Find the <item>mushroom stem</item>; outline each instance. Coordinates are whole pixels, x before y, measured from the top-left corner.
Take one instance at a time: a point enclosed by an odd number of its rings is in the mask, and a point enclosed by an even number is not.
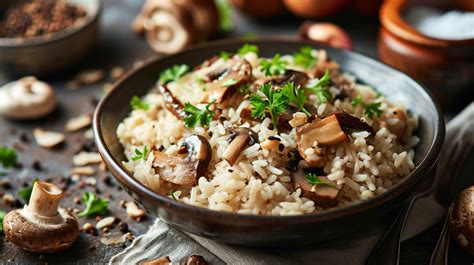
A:
[[[58,211],[59,203],[64,193],[56,186],[52,184],[46,182],[36,181],[33,187],[32,193],[29,202],[28,209],[33,212],[40,216],[53,217],[57,215]]]
[[[236,136],[225,150],[222,156],[230,165],[233,165],[239,156],[242,151],[244,150],[247,145],[250,135],[246,134],[237,134]]]

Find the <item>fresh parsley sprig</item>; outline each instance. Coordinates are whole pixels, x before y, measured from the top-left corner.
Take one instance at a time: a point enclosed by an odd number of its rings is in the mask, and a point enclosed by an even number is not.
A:
[[[294,82],[286,82],[282,88],[282,89],[288,97],[290,100],[290,102],[296,105],[296,107],[308,116],[312,115],[304,107],[304,105],[307,99],[307,97],[304,91],[304,89],[299,86],[295,87]]]
[[[18,197],[26,204],[28,204],[31,196],[34,184],[40,179],[36,178],[32,181],[31,185],[23,188],[18,191]]]
[[[274,90],[270,83],[266,83],[261,86],[260,90],[265,97],[261,97],[260,95],[256,94],[252,94],[249,99],[252,106],[253,106],[251,114],[253,118],[265,119],[267,111],[270,114],[274,128],[278,128],[278,116],[286,110],[290,102],[290,100],[286,94],[282,89],[278,90]]]
[[[146,160],[148,155],[149,151],[148,147],[145,145],[142,152],[137,147],[134,151],[136,155],[131,158],[134,161],[140,160],[141,159]]]
[[[277,53],[269,60],[262,60],[260,63],[260,70],[267,76],[281,75],[285,73],[285,69],[287,65],[287,61],[281,59],[281,55]]]
[[[307,46],[303,46],[305,47],[300,48],[300,50],[293,55],[294,59],[294,63],[297,65],[300,65],[307,69],[308,69],[314,66],[317,58],[313,55],[312,51],[313,51],[311,47]]]
[[[175,65],[165,70],[160,74],[159,81],[161,84],[165,84],[170,82],[172,81],[176,81],[185,74],[189,71],[189,66],[184,64],[180,64],[182,65]]]
[[[229,53],[225,51],[221,51],[219,56],[223,61],[227,61],[230,57],[230,53]]]
[[[85,192],[82,197],[82,201],[86,204],[86,208],[83,211],[78,214],[78,216],[82,217],[86,216],[90,216],[94,214],[104,214],[108,212],[108,204],[109,204],[108,200],[97,197],[95,193],[89,192]]]
[[[319,177],[315,174],[313,173],[309,173],[305,175],[306,179],[307,179],[309,184],[314,185],[324,186],[328,186],[332,188],[337,189],[337,187],[331,183],[325,182]]]
[[[7,147],[0,147],[0,165],[5,168],[8,168],[13,167],[16,165],[17,161],[17,155],[15,149],[14,149]]]
[[[375,115],[380,118],[383,112],[383,111],[381,108],[381,104],[380,102],[366,103],[362,102],[362,98],[361,95],[357,95],[351,102],[351,104],[354,108],[355,107],[360,104],[364,107],[364,113],[370,118],[371,118]]]
[[[241,57],[250,52],[252,52],[258,55],[259,50],[258,46],[254,45],[253,45],[246,43],[240,48],[239,49],[237,53]]]
[[[217,101],[215,100],[214,100],[209,103],[202,109],[199,108],[195,106],[188,102],[186,104],[185,102],[184,111],[186,113],[186,117],[183,120],[186,126],[190,128],[194,128],[198,123],[202,126],[204,127],[208,126],[212,119],[215,115],[215,111],[211,110],[210,107]]]
[[[326,71],[324,75],[318,80],[314,82],[309,83],[306,87],[312,91],[313,91],[316,96],[321,104],[329,102],[332,98],[332,95],[327,88],[331,82],[330,76],[328,71]]]
[[[133,110],[141,109],[144,110],[148,110],[149,106],[149,104],[143,101],[137,96],[133,96],[130,102],[130,106],[131,106]]]
[[[0,232],[3,232],[3,220],[6,214],[4,211],[0,211]]]

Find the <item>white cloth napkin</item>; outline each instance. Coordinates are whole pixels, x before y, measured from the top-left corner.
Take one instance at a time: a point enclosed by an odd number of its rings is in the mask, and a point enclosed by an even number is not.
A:
[[[345,264],[363,264],[367,256],[383,234],[389,224],[382,224],[374,229],[370,234],[338,240],[323,243],[304,248],[292,249],[260,249],[222,244],[208,239],[181,232],[169,226],[158,218],[147,233],[136,238],[132,244],[123,251],[111,258],[110,264],[136,264],[142,261],[167,256],[175,263],[183,262],[188,256],[196,254],[202,256],[211,264]],[[409,225],[405,230],[403,237],[404,241],[420,233],[442,219],[445,213],[445,208],[433,200],[425,199],[419,199],[409,215]],[[474,103],[471,103],[466,109],[452,120],[447,127],[446,141],[450,141],[459,137],[460,132],[468,128],[474,128]],[[444,156],[450,147],[444,147],[441,156],[439,167],[444,167],[449,159]]]

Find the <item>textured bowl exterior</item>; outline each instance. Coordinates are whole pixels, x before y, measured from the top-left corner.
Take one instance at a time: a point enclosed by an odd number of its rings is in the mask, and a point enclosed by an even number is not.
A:
[[[79,27],[65,29],[51,34],[26,39],[10,38],[0,38],[0,69],[16,75],[43,75],[52,73],[63,69],[78,63],[94,47],[98,40],[99,34],[99,18],[101,11],[101,0],[86,0],[79,2],[87,11],[86,23]],[[9,6],[6,3],[13,1],[8,0],[0,5],[0,14]]]
[[[278,52],[283,54],[294,52],[304,45],[326,49],[330,57],[339,62],[343,71],[349,72],[357,76],[360,82],[370,84],[388,97],[391,101],[403,103],[411,112],[420,116],[420,128],[417,133],[421,136],[421,142],[416,148],[415,162],[417,166],[411,174],[384,194],[370,200],[344,207],[300,216],[265,216],[243,215],[214,211],[177,202],[165,196],[158,195],[138,182],[120,163],[125,159],[123,149],[116,135],[117,126],[130,112],[129,101],[133,95],[143,96],[155,83],[159,72],[175,64],[187,64],[192,67],[222,51],[234,52],[246,42],[239,40],[225,40],[199,46],[177,54],[149,61],[139,68],[132,70],[116,83],[112,91],[99,103],[94,116],[93,126],[95,139],[101,154],[110,171],[132,197],[149,211],[158,216],[171,225],[186,232],[224,242],[234,244],[257,246],[276,246],[309,244],[328,240],[359,230],[368,231],[372,224],[387,221],[387,216],[413,195],[416,188],[423,181],[430,180],[430,172],[435,166],[444,137],[444,119],[437,105],[428,91],[407,76],[370,58],[353,52],[315,45],[308,42],[278,38],[266,38],[248,42],[259,46],[260,55],[268,57]]]

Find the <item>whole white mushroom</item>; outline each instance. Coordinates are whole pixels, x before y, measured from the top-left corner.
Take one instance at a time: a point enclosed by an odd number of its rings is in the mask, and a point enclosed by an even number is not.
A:
[[[53,88],[48,84],[37,79],[36,77],[28,76],[7,84],[0,88],[0,115],[8,118],[22,120],[34,119],[43,117],[50,113],[55,108],[56,102]]]

